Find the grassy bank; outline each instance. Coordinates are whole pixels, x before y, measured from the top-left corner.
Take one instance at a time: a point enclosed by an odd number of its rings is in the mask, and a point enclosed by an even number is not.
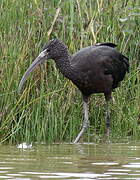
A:
[[[129,58],[131,66],[130,72],[126,77],[119,88],[113,93],[114,101],[111,108],[112,112],[112,137],[119,139],[129,137],[136,139],[140,137],[140,73],[138,67],[140,59],[140,4],[139,0],[132,1],[130,0],[107,1],[99,0],[69,0],[65,1],[55,0],[48,1],[38,0],[1,0],[0,8],[0,27],[1,31],[0,36],[0,141],[20,142],[22,141],[55,142],[72,141],[78,133],[82,122],[82,103],[81,94],[71,82],[63,77],[57,70],[53,61],[50,61],[42,67],[38,67],[30,77],[26,83],[25,89],[21,95],[17,95],[17,87],[22,76],[27,68],[38,54],[45,43],[50,39],[57,38],[61,39],[67,44],[71,54],[83,47],[88,46],[97,42],[112,42],[118,44],[117,48]],[[90,129],[84,137],[84,141],[90,140],[95,141],[94,135],[98,139],[103,136],[105,127],[104,114],[104,98],[102,94],[96,94],[91,97],[90,110]]]

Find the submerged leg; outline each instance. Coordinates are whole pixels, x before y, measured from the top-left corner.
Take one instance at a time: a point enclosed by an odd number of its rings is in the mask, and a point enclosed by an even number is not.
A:
[[[77,143],[80,139],[83,134],[87,129],[89,125],[88,112],[88,97],[85,97],[84,95],[83,100],[83,105],[84,115],[84,119],[82,128],[80,132],[76,138],[73,143]]]
[[[111,94],[112,93],[108,94],[105,94],[106,104],[106,110],[105,114],[106,126],[106,133],[107,137],[109,137],[110,131],[110,123],[111,125],[110,120],[110,107],[109,107],[111,99],[112,99]]]

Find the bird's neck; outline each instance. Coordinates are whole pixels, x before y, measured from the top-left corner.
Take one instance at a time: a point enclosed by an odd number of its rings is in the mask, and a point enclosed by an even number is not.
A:
[[[76,77],[76,70],[72,67],[70,62],[71,58],[71,55],[67,54],[64,55],[60,57],[56,60],[55,59],[56,65],[61,73],[66,77],[71,80]]]

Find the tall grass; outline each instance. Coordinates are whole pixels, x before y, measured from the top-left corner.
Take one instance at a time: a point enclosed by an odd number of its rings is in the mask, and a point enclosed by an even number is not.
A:
[[[0,27],[1,31],[0,36],[0,141],[3,142],[7,141],[15,143],[23,141],[34,142],[55,142],[72,141],[76,136],[81,128],[82,118],[82,105],[81,94],[71,82],[63,77],[57,70],[53,61],[51,61],[41,67],[38,67],[30,77],[26,83],[25,89],[21,95],[17,95],[17,90],[20,79],[27,68],[38,54],[45,43],[50,39],[57,38],[61,39],[67,44],[71,54],[83,47],[91,45],[97,42],[112,42],[118,44],[117,48],[129,58],[131,66],[130,72],[120,86],[113,94],[114,100],[111,110],[112,111],[111,134],[113,138],[117,139],[129,137],[136,139],[140,137],[140,129],[139,125],[140,121],[140,73],[138,68],[140,57],[140,1],[122,0],[115,1],[103,0],[69,0],[65,1],[57,0],[46,1],[40,0],[1,0],[0,7]],[[90,110],[90,129],[84,137],[84,141],[95,141],[103,136],[105,127],[104,114],[104,98],[102,94],[96,94],[91,97]]]

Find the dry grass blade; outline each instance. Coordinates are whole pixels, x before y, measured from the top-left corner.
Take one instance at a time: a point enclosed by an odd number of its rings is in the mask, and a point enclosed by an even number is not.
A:
[[[58,9],[57,7],[56,13],[54,17],[54,19],[48,32],[47,33],[47,34],[49,38],[53,30],[53,28],[58,17],[61,9],[60,6]]]

